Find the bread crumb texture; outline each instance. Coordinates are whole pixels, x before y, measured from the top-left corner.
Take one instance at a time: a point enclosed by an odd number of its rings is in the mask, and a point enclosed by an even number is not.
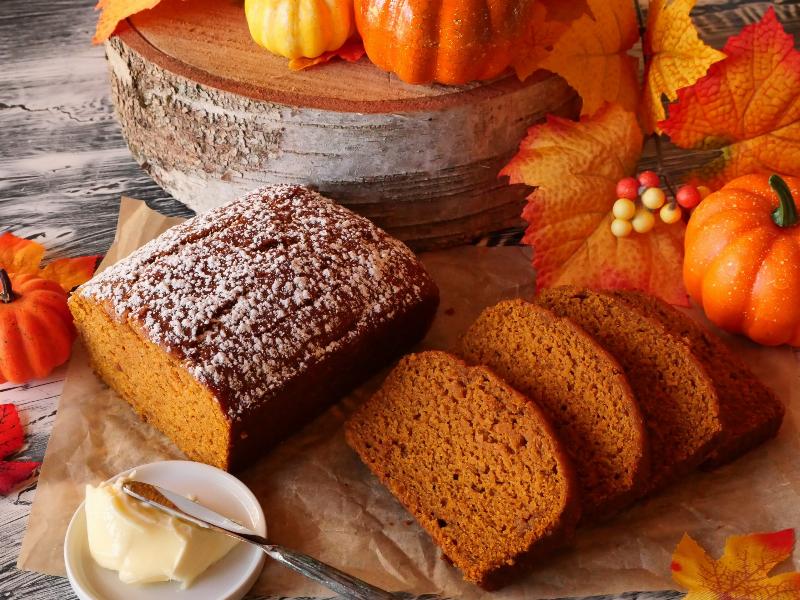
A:
[[[698,466],[723,437],[719,400],[713,381],[705,368],[682,341],[673,337],[660,322],[611,293],[598,292],[565,287],[544,289],[537,297],[537,302],[558,315],[570,318],[590,334],[617,359],[623,368],[643,413],[650,441],[651,463],[650,491],[654,491]]]
[[[684,342],[705,367],[712,379],[719,398],[721,419],[724,433],[718,445],[712,450],[702,466],[707,469],[727,463],[776,435],[781,425],[786,410],[777,396],[754,375],[744,361],[730,350],[720,339],[690,317],[661,299],[640,292],[618,291],[616,295],[659,321],[673,337]]]
[[[463,337],[461,351],[469,363],[487,365],[510,384],[536,402],[546,413],[564,441],[573,459],[581,486],[584,516],[606,515],[629,504],[642,492],[649,467],[646,433],[640,409],[619,363],[584,331],[568,319],[557,316],[543,307],[521,300],[509,300],[485,309]]]
[[[449,559],[463,572],[466,579],[490,589],[498,586],[539,552],[569,540],[579,515],[578,489],[567,454],[543,413],[533,403],[484,367],[471,367],[448,353],[432,351],[404,357],[390,374],[379,391],[352,416],[346,426],[346,438],[367,465],[430,534]]]

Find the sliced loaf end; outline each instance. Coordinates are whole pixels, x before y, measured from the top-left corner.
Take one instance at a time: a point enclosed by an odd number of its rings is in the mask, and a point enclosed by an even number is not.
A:
[[[484,367],[471,367],[445,352],[426,352],[404,357],[387,378],[381,389],[350,418],[346,426],[346,439],[368,467],[422,525],[466,579],[490,590],[502,586],[532,559],[570,539],[580,512],[577,484],[567,455],[545,415],[530,401]]]

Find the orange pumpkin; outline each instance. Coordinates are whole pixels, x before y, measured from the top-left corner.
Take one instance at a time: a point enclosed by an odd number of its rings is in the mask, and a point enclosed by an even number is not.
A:
[[[732,332],[741,332],[760,344],[800,346],[800,227],[794,198],[800,198],[800,178],[759,175],[748,175],[737,178],[703,200],[693,213],[686,230],[685,243],[684,281],[689,294],[701,305],[709,319],[722,328]]]
[[[470,81],[494,78],[508,68],[531,25],[534,0],[355,0],[355,15],[357,28],[363,40],[366,52],[371,61],[382,69],[396,73],[402,80],[412,83],[427,83],[433,81],[448,84],[463,84]]]
[[[5,270],[0,269],[0,383],[6,382],[23,383],[32,379],[44,377],[55,367],[68,360],[76,333],[67,304],[67,295],[58,283],[28,274],[9,276]]]

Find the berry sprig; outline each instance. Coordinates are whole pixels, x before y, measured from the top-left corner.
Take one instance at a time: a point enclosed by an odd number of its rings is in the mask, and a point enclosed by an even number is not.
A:
[[[683,216],[683,209],[692,210],[710,191],[706,186],[682,185],[669,201],[661,185],[660,177],[656,172],[647,170],[640,173],[635,177],[627,177],[620,180],[616,187],[617,199],[612,208],[613,220],[611,224],[611,233],[617,237],[627,237],[633,232],[646,233],[655,227],[655,212],[658,211],[659,216],[664,223],[671,224],[678,222]]]

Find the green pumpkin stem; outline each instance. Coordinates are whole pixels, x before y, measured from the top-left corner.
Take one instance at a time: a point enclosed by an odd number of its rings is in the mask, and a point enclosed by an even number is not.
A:
[[[7,304],[13,302],[16,297],[12,289],[12,285],[8,273],[4,269],[0,269],[0,302]]]
[[[787,183],[779,175],[774,174],[769,177],[768,182],[779,198],[779,206],[773,211],[772,216],[773,221],[780,227],[792,227],[798,223],[797,207]]]

